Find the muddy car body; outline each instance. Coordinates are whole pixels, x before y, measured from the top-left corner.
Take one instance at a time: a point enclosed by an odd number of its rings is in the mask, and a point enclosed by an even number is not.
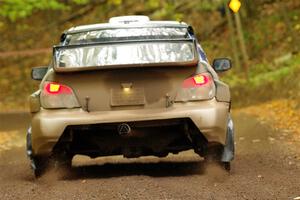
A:
[[[224,71],[230,68],[230,61],[226,59],[215,59],[212,67],[208,62],[204,52],[194,35],[192,28],[185,23],[169,21],[150,21],[147,17],[141,16],[126,17],[112,18],[109,23],[75,27],[68,30],[61,36],[61,43],[53,48],[53,61],[47,68],[41,67],[32,69],[32,79],[41,80],[40,89],[30,96],[30,107],[32,115],[31,124],[27,136],[27,152],[36,174],[40,174],[50,159],[64,163],[70,164],[73,156],[78,154],[87,155],[93,158],[100,156],[119,155],[130,158],[151,155],[162,157],[172,153],[177,153],[185,150],[192,149],[201,156],[205,157],[210,154],[211,146],[217,146],[217,158],[228,165],[233,158],[234,151],[233,142],[233,129],[230,117],[230,94],[228,86],[219,80],[216,71]]]

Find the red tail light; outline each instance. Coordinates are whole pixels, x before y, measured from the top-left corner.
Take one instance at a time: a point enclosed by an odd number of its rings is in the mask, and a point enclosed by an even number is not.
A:
[[[72,94],[72,89],[67,86],[57,83],[47,83],[46,85],[45,83],[44,89],[46,93],[51,94]]]
[[[205,85],[210,81],[210,77],[202,74],[197,74],[199,75],[196,75],[187,79],[183,82],[183,88],[188,88],[197,87]]]
[[[175,102],[181,102],[196,101],[212,99],[215,95],[215,87],[214,82],[212,76],[208,73],[201,73],[203,74],[198,74],[185,80],[184,81],[181,88],[179,89],[176,97]]]
[[[80,106],[74,93],[72,89],[69,87],[65,85],[59,83],[51,82],[45,82],[43,89],[41,93],[41,103],[43,108],[76,108],[80,107]]]

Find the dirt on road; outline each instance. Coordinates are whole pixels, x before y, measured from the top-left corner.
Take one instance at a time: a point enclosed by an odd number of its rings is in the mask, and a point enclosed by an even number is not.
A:
[[[272,130],[267,124],[261,124],[257,119],[237,112],[234,116],[236,132],[236,157],[232,164],[232,170],[229,174],[215,164],[205,164],[201,158],[191,151],[161,159],[153,157],[147,157],[131,160],[115,157],[101,158],[94,160],[77,156],[73,161],[73,167],[71,173],[51,171],[37,181],[31,172],[24,148],[25,130],[28,119],[12,117],[1,117],[0,137],[6,138],[6,142],[0,145],[0,200],[13,199],[33,199],[37,200],[54,199],[171,199],[270,199],[295,199],[300,196],[300,141],[291,141],[290,133]]]

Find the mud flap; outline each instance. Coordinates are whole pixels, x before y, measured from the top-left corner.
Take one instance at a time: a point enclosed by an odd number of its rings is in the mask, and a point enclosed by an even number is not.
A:
[[[230,116],[229,117],[227,129],[226,141],[225,144],[224,149],[221,160],[223,162],[229,162],[233,160],[234,158],[235,149],[234,142],[234,127],[233,122]]]

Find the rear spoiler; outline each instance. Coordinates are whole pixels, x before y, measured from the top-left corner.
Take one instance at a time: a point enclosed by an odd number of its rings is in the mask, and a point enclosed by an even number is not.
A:
[[[199,61],[199,56],[197,52],[197,48],[196,41],[195,39],[189,39],[162,39],[140,40],[136,40],[116,41],[104,42],[90,43],[82,44],[66,45],[62,45],[54,46],[53,49],[53,62],[54,70],[57,72],[72,72],[81,71],[94,70],[111,69],[130,68],[151,67],[165,67],[170,66],[174,67],[185,66],[197,66],[197,65]],[[190,61],[182,62],[173,62],[155,63],[133,64],[124,64],[100,66],[77,67],[59,67],[56,59],[57,57],[57,53],[62,49],[69,49],[83,47],[110,44],[122,44],[138,42],[138,43],[155,42],[175,42],[183,42],[187,41],[189,42],[193,42],[195,47],[194,50],[194,60]]]

